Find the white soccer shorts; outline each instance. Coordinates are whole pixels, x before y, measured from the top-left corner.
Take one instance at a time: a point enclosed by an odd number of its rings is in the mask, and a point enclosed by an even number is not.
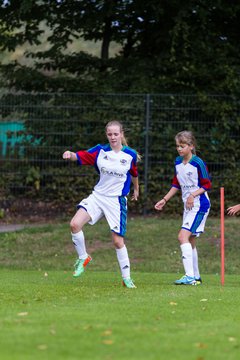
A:
[[[199,209],[194,209],[194,208],[190,210],[184,210],[183,216],[182,229],[184,229],[188,230],[194,235],[199,236],[201,232],[202,234],[204,231],[205,225],[209,212],[209,210],[206,212],[199,211]]]
[[[127,218],[127,198],[124,196],[119,196],[109,197],[101,195],[93,191],[93,193],[79,203],[77,207],[79,208],[81,207],[85,209],[92,219],[88,223],[93,225],[99,221],[104,215],[111,230],[121,236],[124,236],[126,232]]]

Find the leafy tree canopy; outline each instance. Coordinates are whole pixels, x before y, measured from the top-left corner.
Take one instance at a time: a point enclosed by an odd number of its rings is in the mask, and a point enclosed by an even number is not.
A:
[[[238,96],[240,85],[239,73],[240,67],[239,54],[240,50],[239,33],[240,3],[230,0],[161,0],[149,0],[144,2],[140,0],[27,0],[0,0],[0,12],[1,24],[0,49],[12,52],[20,45],[27,47],[25,54],[31,61],[31,67],[15,61],[0,66],[2,77],[2,86],[18,89],[38,91],[123,92],[200,92],[233,94]],[[69,43],[82,40],[101,41],[101,51],[98,57],[83,51],[69,51]],[[113,57],[109,56],[110,45],[114,42],[119,45],[120,51]],[[48,48],[42,48],[44,28],[50,29],[47,38]]]

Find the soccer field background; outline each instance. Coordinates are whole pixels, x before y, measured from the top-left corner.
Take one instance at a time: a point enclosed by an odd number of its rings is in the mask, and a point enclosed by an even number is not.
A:
[[[85,233],[89,251],[93,257],[93,261],[81,278],[73,279],[72,273],[75,254],[70,237],[69,227],[67,223],[45,225],[8,233],[0,233],[0,274],[1,278],[0,313],[1,330],[0,339],[1,359],[110,359],[197,359],[239,359],[240,349],[240,295],[239,262],[239,218],[227,218],[225,223],[226,233],[226,265],[225,284],[221,287],[220,270],[220,225],[218,219],[208,219],[206,231],[199,240],[199,259],[203,286],[175,286],[172,282],[183,274],[177,235],[181,220],[157,218],[129,218],[128,231],[126,241],[132,265],[132,276],[138,289],[127,289],[122,287],[115,251],[112,247],[107,226],[104,220],[93,227],[87,226]]]

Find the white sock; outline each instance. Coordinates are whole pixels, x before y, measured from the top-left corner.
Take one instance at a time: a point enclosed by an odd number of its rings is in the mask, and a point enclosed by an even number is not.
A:
[[[186,276],[194,277],[193,264],[192,247],[190,243],[185,243],[181,245],[180,246],[182,253],[182,260]]]
[[[72,240],[76,250],[80,259],[85,259],[89,256],[88,255],[86,251],[85,243],[85,239],[83,231],[81,230],[80,232],[76,233],[71,233],[72,237]]]
[[[130,278],[130,260],[129,262],[128,252],[126,247],[125,245],[120,249],[116,249],[116,251],[117,257],[121,272],[123,278]]]
[[[196,247],[192,249],[193,264],[194,276],[196,279],[200,278],[200,276],[198,264],[198,254],[197,249]]]

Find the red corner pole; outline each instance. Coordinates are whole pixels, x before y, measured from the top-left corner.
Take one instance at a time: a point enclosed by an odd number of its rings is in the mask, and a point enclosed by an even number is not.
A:
[[[221,223],[221,285],[224,285],[224,278],[225,268],[224,264],[225,260],[224,247],[224,187],[221,187],[220,190],[220,199],[221,217],[220,215]]]

